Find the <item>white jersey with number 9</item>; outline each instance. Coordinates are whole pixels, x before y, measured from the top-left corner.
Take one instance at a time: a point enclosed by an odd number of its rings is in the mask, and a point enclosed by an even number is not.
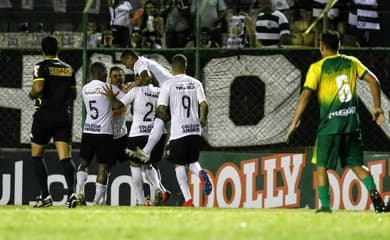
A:
[[[185,74],[177,74],[170,80],[164,83],[161,89],[158,105],[170,106],[171,122],[170,140],[181,138],[190,135],[201,135],[201,129],[198,110],[200,102],[206,101],[206,97],[201,82]]]

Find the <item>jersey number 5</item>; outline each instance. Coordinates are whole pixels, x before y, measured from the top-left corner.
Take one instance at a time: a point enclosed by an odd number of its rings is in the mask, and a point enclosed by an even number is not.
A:
[[[99,112],[96,106],[93,105],[96,104],[96,100],[90,100],[89,103],[89,107],[91,114],[90,113],[91,118],[95,120],[96,119],[98,118],[99,114]]]

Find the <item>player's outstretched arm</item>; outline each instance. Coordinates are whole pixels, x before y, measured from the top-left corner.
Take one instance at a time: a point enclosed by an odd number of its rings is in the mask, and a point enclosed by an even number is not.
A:
[[[112,108],[115,110],[117,110],[125,107],[123,103],[117,99],[117,94],[118,96],[119,92],[115,93],[114,92],[112,88],[112,85],[105,85],[103,88],[104,92],[102,93],[108,98],[112,105]]]

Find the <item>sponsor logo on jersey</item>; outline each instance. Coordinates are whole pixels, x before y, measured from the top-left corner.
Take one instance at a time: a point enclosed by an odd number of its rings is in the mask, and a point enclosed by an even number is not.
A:
[[[343,109],[342,109],[329,113],[329,117],[327,118],[332,119],[334,117],[347,117],[349,115],[355,114],[356,112],[356,107],[354,106],[350,107],[347,108]]]
[[[151,97],[158,98],[159,94],[158,93],[154,93],[146,92],[143,94],[148,97]]]
[[[89,123],[85,123],[84,127],[84,131],[96,132],[100,132],[101,130],[101,125],[92,123],[93,124]]]
[[[151,125],[140,125],[139,128],[140,133],[150,133],[153,127],[152,123]]]
[[[89,88],[84,90],[84,94],[87,95],[95,96],[103,94],[103,92],[102,88],[98,87],[96,88]]]
[[[186,125],[182,125],[182,127],[183,133],[198,132],[200,131],[200,124],[184,124]]]
[[[61,68],[53,67],[49,67],[49,74],[53,76],[57,76],[70,77],[72,76],[72,70],[68,68]]]
[[[190,90],[195,89],[195,84],[191,82],[187,83],[183,83],[179,85],[176,86],[176,90]]]

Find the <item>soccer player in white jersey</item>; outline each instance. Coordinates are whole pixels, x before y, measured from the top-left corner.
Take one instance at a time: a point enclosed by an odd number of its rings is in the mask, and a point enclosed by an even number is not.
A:
[[[83,195],[85,183],[88,177],[87,169],[94,157],[95,157],[98,164],[98,169],[96,183],[96,190],[94,199],[94,203],[99,204],[105,193],[109,169],[109,166],[112,165],[114,153],[113,139],[112,112],[112,107],[110,101],[105,97],[103,87],[106,86],[107,70],[104,64],[100,62],[94,62],[90,68],[90,72],[91,80],[82,87],[82,96],[86,111],[86,117],[84,125],[80,149],[80,164],[78,167],[76,192],[78,196]],[[116,94],[119,90],[114,86]]]
[[[164,67],[159,64],[155,61],[138,55],[134,50],[125,50],[121,56],[121,60],[124,65],[129,69],[133,71],[135,76],[144,79],[148,79],[152,78],[153,84],[160,86],[167,81],[172,78],[172,74]],[[155,118],[152,129],[147,142],[141,150],[138,146],[134,152],[135,156],[146,162],[150,160],[149,159],[153,149],[160,140],[164,132],[164,121],[159,118]],[[155,179],[155,172],[160,179],[160,175],[158,167],[156,168],[157,171],[149,171],[152,175],[148,178]],[[163,194],[163,201],[170,196],[169,191],[164,191]],[[147,158],[145,158],[145,153],[147,154]],[[157,83],[153,81],[157,79]],[[163,190],[165,189],[162,185]]]
[[[144,78],[139,75],[139,72],[135,72],[137,76],[135,81],[137,86],[133,88],[124,96],[118,99],[117,97],[110,87],[105,87],[105,93],[115,109],[122,109],[132,104],[133,106],[133,120],[129,135],[128,147],[130,152],[137,147],[142,147],[146,144],[149,135],[153,127],[153,123],[155,116],[155,108],[157,104],[157,100],[159,95],[159,88],[150,84],[150,76]],[[158,163],[162,157],[164,149],[166,134],[163,134],[161,138],[152,152],[150,162],[146,164],[142,163],[138,158],[130,157],[130,166],[132,174],[133,186],[135,190],[138,205],[150,205],[145,200],[143,187],[142,172],[143,170],[147,179],[151,186],[150,190],[152,204],[159,205],[163,201],[167,200],[170,194],[162,185],[156,171],[151,164],[154,163]]]
[[[132,70],[137,75],[144,79],[150,78],[151,73],[157,81],[159,86],[160,86],[172,78],[172,74],[164,67],[157,63],[157,62],[138,55],[135,51],[131,50],[127,50],[122,53],[121,58],[122,63],[128,68]],[[148,161],[151,153],[154,147],[159,141],[163,133],[164,129],[164,120],[157,117],[154,122],[152,131],[149,137],[147,144],[141,149],[137,148],[135,152],[136,156],[146,162]]]
[[[113,128],[114,150],[114,163],[116,161],[123,162],[127,160],[126,152],[125,151],[127,143],[127,128],[125,119],[127,111],[125,107],[120,109],[113,109]],[[115,86],[120,90],[117,96],[119,99],[126,95],[123,89],[123,85],[125,78],[123,69],[119,67],[115,66],[111,68],[109,73],[110,83]]]
[[[212,188],[211,183],[205,170],[202,169],[198,161],[201,142],[201,127],[205,126],[207,122],[208,106],[203,87],[201,82],[185,74],[187,64],[187,60],[185,56],[181,54],[177,54],[172,59],[172,66],[173,78],[162,86],[158,100],[157,115],[164,119],[164,115],[168,115],[168,105],[170,109],[171,123],[169,144],[170,146],[170,154],[169,161],[175,164],[175,170],[178,183],[184,197],[185,201],[182,206],[189,207],[194,207],[188,183],[185,166],[188,165],[190,171],[194,174],[198,175],[203,185],[203,192],[207,195],[211,194]]]

